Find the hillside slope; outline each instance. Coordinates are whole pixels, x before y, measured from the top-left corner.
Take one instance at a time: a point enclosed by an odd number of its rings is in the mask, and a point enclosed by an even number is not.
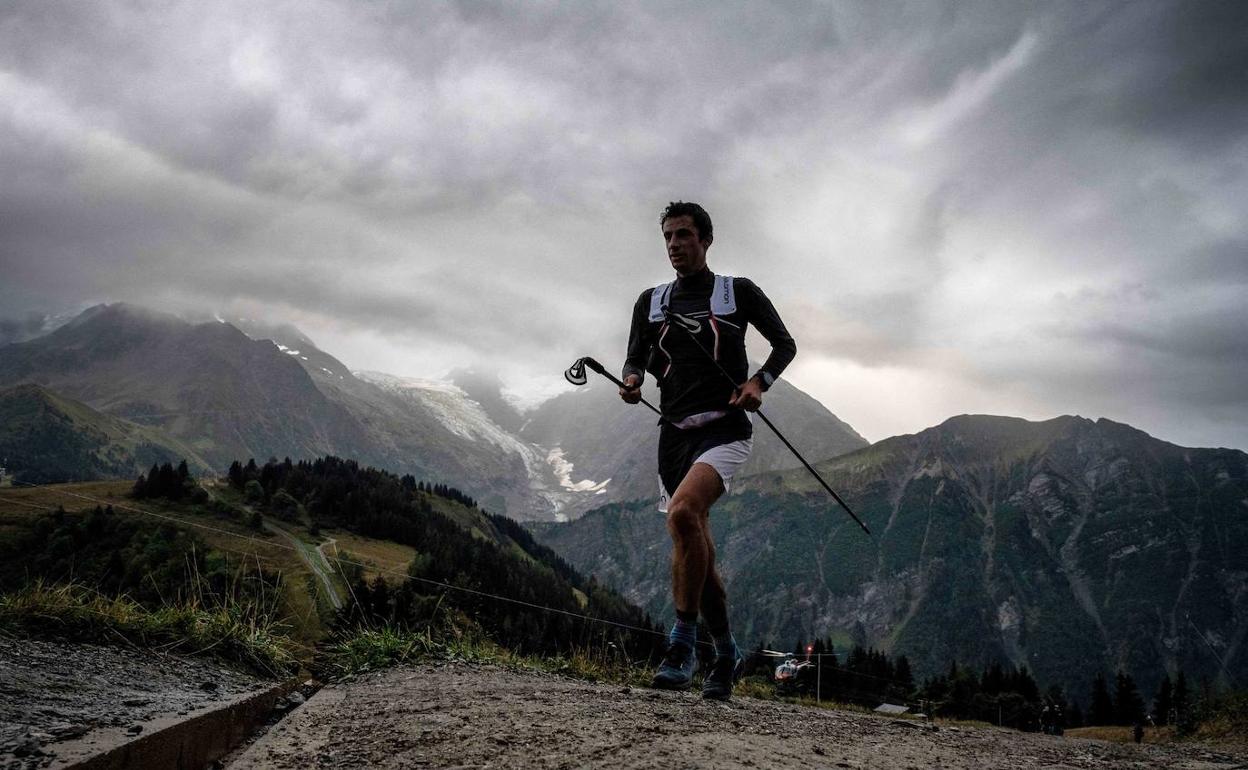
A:
[[[46,336],[0,347],[0,385],[37,384],[110,416],[149,426],[220,471],[234,459],[306,458],[336,453],[399,472],[471,488],[492,508],[521,518],[552,519],[560,502],[556,477],[541,452],[495,426],[477,404],[456,387],[439,383],[418,384],[362,379],[291,326],[238,320],[240,328],[223,320],[194,323],[129,304],[96,305]]]
[[[111,478],[133,478],[146,471],[155,463],[178,462],[185,458],[194,471],[206,470],[210,466],[184,443],[164,436],[160,431],[103,414],[82,403],[58,395],[38,385],[27,384],[8,388],[0,388],[0,465],[19,481],[34,483]]]
[[[175,317],[130,305],[118,304],[95,306],[52,333],[27,342],[0,347],[0,385],[35,383],[113,416],[160,429],[164,434],[185,444],[214,467],[222,468],[237,457],[306,456],[334,450],[362,454],[367,447],[366,434],[343,406],[331,402],[317,388],[297,361],[279,352],[271,342],[254,340],[225,323],[190,324]]]

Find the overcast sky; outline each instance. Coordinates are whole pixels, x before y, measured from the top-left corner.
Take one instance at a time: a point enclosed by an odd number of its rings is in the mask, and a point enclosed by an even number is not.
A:
[[[700,200],[716,220],[711,269],[753,278],[773,299],[800,346],[786,376],[872,440],[920,430],[958,413],[1109,416],[1185,446],[1248,446],[1248,2],[904,3],[873,2],[627,3],[124,3],[29,1],[0,5],[0,320],[122,299],[169,309],[202,309],[291,322],[351,367],[430,377],[462,365],[496,368],[517,396],[531,402],[562,387],[561,371],[580,354],[621,364],[631,306],[640,290],[671,278],[656,218],[669,199]]]

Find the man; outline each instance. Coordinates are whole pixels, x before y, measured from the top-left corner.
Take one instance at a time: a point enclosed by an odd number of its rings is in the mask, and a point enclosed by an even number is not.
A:
[[[709,526],[709,509],[729,488],[733,475],[745,461],[752,445],[752,424],[746,412],[759,409],[763,395],[796,354],[796,346],[768,298],[748,279],[713,275],[706,265],[706,254],[713,241],[713,225],[707,212],[696,203],[672,202],[659,218],[668,256],[677,280],[642,292],[634,308],[620,395],[625,402],[638,403],[646,370],[655,375],[660,385],[659,510],[667,513],[667,527],[673,541],[672,588],[677,618],[670,634],[668,652],[653,680],[654,686],[669,689],[688,689],[698,662],[695,650],[697,622],[700,614],[715,642],[716,657],[703,682],[703,697],[727,700],[745,662],[730,631],[725,589],[715,565],[715,549]],[[753,324],[771,344],[772,352],[760,370],[749,378],[745,342],[746,323]]]

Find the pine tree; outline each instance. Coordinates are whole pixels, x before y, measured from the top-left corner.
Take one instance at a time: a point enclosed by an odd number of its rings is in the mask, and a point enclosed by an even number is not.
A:
[[[1159,685],[1153,704],[1153,715],[1157,726],[1170,724],[1170,717],[1174,702],[1173,693],[1173,687],[1170,677],[1166,674]]]
[[[1083,710],[1077,702],[1072,702],[1065,721],[1065,727],[1080,727],[1084,726],[1084,719]]]
[[[999,663],[994,662],[984,673],[981,680],[981,691],[990,695],[996,695],[1002,692],[1005,687],[1006,679],[1005,675]]]
[[[906,656],[903,655],[898,658],[895,671],[895,680],[901,689],[906,693],[911,693],[915,688],[911,667]]]
[[[1007,683],[1009,689],[1019,694],[1026,700],[1030,702],[1038,702],[1040,698],[1038,685],[1030,674],[1028,668],[1024,665],[1015,670],[1012,676],[1008,678]]]
[[[1104,675],[1098,674],[1093,684],[1090,709],[1088,717],[1091,724],[1100,726],[1113,724],[1115,720],[1115,710]]]
[[[1116,723],[1120,725],[1133,725],[1144,721],[1144,704],[1132,677],[1120,670],[1116,676],[1115,711]]]
[[[1175,720],[1176,724],[1182,721],[1190,706],[1190,694],[1184,672],[1181,669],[1178,673],[1173,695],[1173,709],[1177,716]]]

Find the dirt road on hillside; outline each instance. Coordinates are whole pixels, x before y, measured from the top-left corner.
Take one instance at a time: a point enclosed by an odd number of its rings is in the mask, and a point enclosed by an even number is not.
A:
[[[308,544],[288,530],[265,519],[262,524],[266,530],[279,535],[291,543],[310,570],[318,577],[324,589],[324,593],[334,609],[342,609],[343,601],[334,585],[331,575],[333,571],[328,559],[321,546],[313,546]]]
[[[368,675],[350,683],[326,687],[238,757],[228,768],[506,768],[850,768],[996,768],[1108,770],[1122,768],[1174,768],[1208,770],[1245,767],[1245,760],[1195,747],[1137,746],[1027,734],[992,728],[936,727],[871,715],[809,708],[741,698],[726,704],[704,701],[697,695],[585,683],[551,675],[519,673],[492,666],[445,664],[399,668]]]

